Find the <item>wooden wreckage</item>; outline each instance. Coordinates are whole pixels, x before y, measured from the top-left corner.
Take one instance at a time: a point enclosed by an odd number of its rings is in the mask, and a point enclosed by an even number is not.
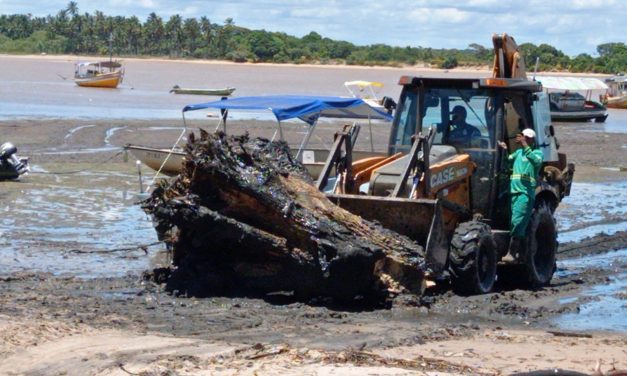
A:
[[[425,275],[424,250],[420,245],[406,237],[363,219],[335,205],[317,189],[303,165],[293,158],[286,142],[240,136],[228,136],[220,132],[213,134],[201,131],[199,137],[190,136],[185,148],[186,156],[181,174],[157,186],[150,198],[143,202],[143,209],[153,217],[158,234],[171,248],[174,268],[167,281],[167,290],[195,296],[233,295],[261,295],[277,292],[290,292],[301,300],[324,295],[342,302],[361,298],[382,301],[404,293],[419,295],[424,291]]]

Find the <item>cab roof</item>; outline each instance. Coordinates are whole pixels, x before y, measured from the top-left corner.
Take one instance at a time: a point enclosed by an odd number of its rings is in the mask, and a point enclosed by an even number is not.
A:
[[[469,89],[488,88],[504,90],[513,90],[534,92],[538,92],[542,91],[542,86],[540,82],[520,79],[492,78],[443,78],[412,76],[402,76],[399,81],[399,85],[408,86],[419,86],[423,85],[431,87]]]

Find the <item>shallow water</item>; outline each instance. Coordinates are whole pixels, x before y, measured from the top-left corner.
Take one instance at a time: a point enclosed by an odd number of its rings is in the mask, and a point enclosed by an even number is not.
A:
[[[572,182],[571,194],[562,201],[556,212],[556,217],[559,233],[559,242],[579,241],[583,239],[603,232],[610,235],[619,231],[627,231],[627,200],[626,196],[627,188],[627,181],[614,182],[601,184]]]
[[[574,302],[581,301],[578,313],[568,313],[556,318],[554,322],[561,328],[572,330],[606,330],[622,332],[627,332],[627,303],[625,293],[627,289],[627,274],[624,270],[627,264],[627,248],[605,254],[590,256],[584,258],[565,260],[558,262],[558,271],[556,275],[557,279],[593,268],[615,270],[617,274],[610,276],[606,282],[585,290],[580,296],[561,299],[561,304],[569,304]]]
[[[55,59],[51,60],[0,56],[0,81],[4,84],[0,88],[0,119],[23,118],[79,118],[180,119],[182,108],[187,104],[211,101],[220,98],[209,96],[175,95],[168,93],[172,86],[217,88],[229,86],[236,87],[235,96],[278,94],[336,95],[349,95],[343,85],[344,81],[357,79],[382,81],[386,86],[380,94],[395,97],[401,92],[397,82],[402,74],[416,74],[410,70],[396,69],[348,68],[218,64],[202,64],[187,62],[129,60],[124,62],[126,72],[124,81],[118,89],[80,88],[72,82],[74,60]],[[458,76],[465,74],[456,72],[449,75]]]
[[[85,171],[72,173],[62,166],[47,166],[48,171],[57,171],[63,174],[52,174],[38,166],[34,166],[34,172],[17,182],[0,182],[1,199],[3,215],[0,219],[0,274],[22,271],[33,271],[50,272],[57,275],[66,274],[84,277],[119,276],[131,272],[136,273],[148,268],[151,256],[160,247],[151,247],[149,257],[140,251],[130,251],[107,253],[120,248],[129,248],[157,242],[157,237],[150,220],[137,204],[139,187],[138,178],[129,163],[122,171],[103,169],[103,166],[85,165],[77,166]]]
[[[0,119],[29,118],[171,119],[181,118],[181,110],[185,105],[212,101],[220,98],[212,96],[177,95],[168,93],[172,86],[209,88],[236,87],[235,96],[286,94],[345,96],[350,95],[342,83],[351,80],[381,81],[385,86],[378,94],[396,99],[400,93],[399,78],[404,75],[432,77],[468,78],[489,76],[489,72],[478,73],[460,70],[442,71],[422,71],[406,68],[315,66],[294,66],[215,63],[132,60],[125,61],[125,80],[118,89],[81,88],[75,85],[72,80],[74,65],[78,60],[58,57],[43,59],[9,56],[0,56],[0,83]],[[609,108],[609,116],[605,123],[590,123],[590,131],[615,132],[627,132],[627,111]],[[205,115],[188,113],[192,117]]]

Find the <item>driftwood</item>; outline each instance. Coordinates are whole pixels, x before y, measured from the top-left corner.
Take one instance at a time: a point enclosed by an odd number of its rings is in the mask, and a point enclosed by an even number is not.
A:
[[[200,139],[191,136],[186,147],[187,154],[183,171],[179,176],[158,186],[142,208],[153,217],[159,237],[168,243],[173,253],[174,270],[167,283],[169,289],[197,296],[258,293],[263,294],[280,291],[289,291],[302,298],[329,296],[343,301],[358,297],[382,299],[401,293],[421,294],[424,282],[423,248],[409,239],[350,213],[333,204],[316,188],[304,167],[293,159],[286,144],[260,138],[250,139],[247,135],[235,137],[218,133],[211,135],[201,131]]]

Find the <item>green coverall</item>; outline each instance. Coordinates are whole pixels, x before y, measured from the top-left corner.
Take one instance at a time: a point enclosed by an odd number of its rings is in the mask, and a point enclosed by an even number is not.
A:
[[[537,149],[532,149],[529,145],[517,150],[508,156],[509,163],[514,165],[510,183],[511,203],[512,207],[511,220],[511,234],[513,237],[524,238],[526,229],[532,213],[534,203],[536,183],[536,179],[543,161],[543,155],[541,151]]]

